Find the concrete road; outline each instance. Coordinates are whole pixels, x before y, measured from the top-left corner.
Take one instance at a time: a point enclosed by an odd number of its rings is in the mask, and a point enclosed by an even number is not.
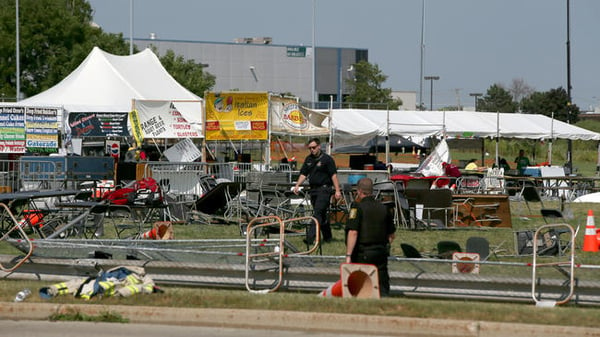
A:
[[[429,319],[391,316],[260,310],[162,307],[85,304],[20,303],[0,302],[0,336],[36,337],[73,336],[82,337],[118,336],[137,337],[169,336],[264,337],[274,336],[281,337],[316,336],[326,337],[346,336],[453,337],[529,337],[600,336],[600,329],[566,326],[553,326],[542,324],[520,324],[465,320]],[[54,314],[78,312],[88,316],[97,316],[107,312],[117,313],[130,323],[49,322],[47,318]]]
[[[27,321],[0,320],[0,330],[4,336],[32,337],[113,337],[117,336],[140,337],[163,337],[167,336],[188,337],[208,336],[215,337],[303,337],[313,336],[322,337],[354,336],[363,336],[363,334],[352,334],[326,333],[306,331],[287,331],[267,329],[246,329],[236,328],[163,325],[147,324],[138,324],[75,322]]]

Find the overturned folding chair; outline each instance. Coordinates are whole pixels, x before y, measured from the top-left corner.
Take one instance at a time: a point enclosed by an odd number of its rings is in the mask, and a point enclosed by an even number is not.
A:
[[[529,203],[540,203],[540,213],[545,223],[548,223],[548,218],[555,220],[563,218],[563,214],[560,210],[547,208],[544,205],[542,199],[537,190],[535,186],[525,184],[523,188],[521,194],[526,203],[528,209],[530,214],[532,213]]]

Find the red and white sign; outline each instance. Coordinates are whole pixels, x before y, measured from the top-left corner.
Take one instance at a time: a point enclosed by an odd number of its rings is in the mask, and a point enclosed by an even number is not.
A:
[[[118,141],[110,140],[106,140],[106,153],[111,155],[113,158],[117,158],[118,159],[120,155],[120,142]]]
[[[478,262],[480,261],[480,255],[476,253],[469,253],[455,252],[452,256],[453,261],[452,268],[452,273],[466,273],[479,274],[479,270],[480,266]]]

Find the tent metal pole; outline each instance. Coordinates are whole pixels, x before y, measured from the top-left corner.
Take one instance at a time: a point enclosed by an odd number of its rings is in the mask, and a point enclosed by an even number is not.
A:
[[[551,167],[552,163],[552,158],[553,136],[554,116],[554,112],[552,112],[551,117],[551,134],[548,147],[548,156],[547,154],[548,159],[548,163]]]
[[[391,163],[390,152],[390,118],[389,103],[387,106],[386,132],[385,145],[386,165],[386,166],[390,164]]]
[[[272,138],[271,131],[272,133],[271,124],[271,120],[272,118],[271,113],[272,105],[271,98],[272,94],[270,92],[268,95],[267,124],[267,142],[265,150],[266,150],[265,157],[265,163],[269,169],[271,166],[272,155],[271,150],[271,144]],[[287,158],[287,155],[284,156]]]
[[[329,114],[330,118],[329,119],[329,140],[327,148],[327,154],[330,155],[332,154],[333,140],[333,129],[331,124],[332,120],[332,113],[333,107],[332,109],[333,103],[333,95],[330,95]]]
[[[599,176],[600,174],[600,141],[598,141],[597,152],[597,161],[596,172],[596,176]]]
[[[496,134],[495,153],[495,164],[498,169],[499,167],[499,148],[500,128],[500,114],[501,113],[497,112],[497,130]]]
[[[481,162],[481,166],[484,167],[485,165],[485,139],[483,136],[481,139],[481,153],[482,157]]]

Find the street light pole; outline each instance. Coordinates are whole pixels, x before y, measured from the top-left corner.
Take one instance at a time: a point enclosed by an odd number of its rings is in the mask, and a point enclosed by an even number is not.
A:
[[[474,108],[476,112],[477,110],[478,97],[480,97],[484,94],[480,93],[470,93],[469,95],[475,99],[475,103]]]
[[[430,108],[433,112],[433,82],[434,80],[438,80],[441,78],[438,76],[426,76],[425,75],[424,80],[429,80],[430,82]]]
[[[572,88],[571,81],[571,75],[570,52],[570,2],[571,1],[567,0],[566,5],[567,6],[566,11],[567,16],[566,21],[567,35],[566,48],[567,78],[567,94],[568,98],[567,107],[567,123],[571,124],[571,109],[572,99],[571,92]],[[572,143],[571,139],[568,139],[567,144],[567,161],[569,168],[570,174],[574,173],[573,171],[572,154]]]
[[[312,100],[311,107],[315,108],[315,103],[317,99],[315,91],[316,91],[316,60],[316,30],[315,26],[316,16],[316,0],[313,0],[312,3],[312,47],[311,80],[311,94]]]
[[[425,0],[422,0],[421,19],[421,34],[420,57],[420,81],[418,109],[423,110],[424,103],[423,100],[423,89],[424,57],[424,51],[425,47],[424,42],[424,24],[425,16],[424,12],[425,8]]]
[[[133,55],[133,24],[134,26],[133,20],[134,12],[133,14],[134,8],[133,0],[130,0],[130,36],[129,47],[130,55]]]
[[[19,33],[20,35],[19,24],[20,26],[19,17],[19,2],[20,1],[16,0],[15,4],[16,16],[16,22],[15,26],[16,34],[16,86],[16,102],[19,102],[20,98],[20,90],[21,92],[20,83],[20,38]]]

